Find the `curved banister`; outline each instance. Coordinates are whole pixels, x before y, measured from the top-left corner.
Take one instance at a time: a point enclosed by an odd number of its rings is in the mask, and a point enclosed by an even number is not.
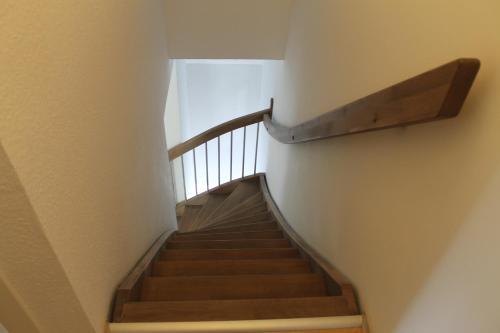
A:
[[[454,117],[458,114],[468,93],[480,66],[479,59],[461,58],[392,86],[321,115],[313,119],[292,127],[287,127],[279,124],[268,115],[264,115],[264,125],[271,136],[281,143],[292,144],[363,132],[438,120]]]
[[[240,117],[229,121],[214,127],[186,141],[171,148],[168,152],[170,161],[208,141],[237,129],[250,125],[261,122],[264,116],[271,114],[272,110],[270,108],[264,110]]]

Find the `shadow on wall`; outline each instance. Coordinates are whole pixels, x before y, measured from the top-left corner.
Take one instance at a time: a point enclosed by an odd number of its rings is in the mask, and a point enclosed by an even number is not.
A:
[[[39,333],[39,330],[28,313],[28,312],[11,286],[7,282],[1,271],[0,272],[0,333],[8,333],[6,326],[10,328],[10,333],[21,332],[22,333]]]
[[[0,219],[1,223],[0,242],[0,275],[3,280],[1,284],[7,288],[9,293],[18,297],[10,300],[17,302],[16,306],[6,306],[9,299],[4,298],[0,299],[0,321],[12,332],[33,332],[35,323],[42,332],[68,332],[89,333],[94,331],[80,304],[66,275],[44,233],[22,185],[2,145],[0,144],[0,198]],[[16,318],[26,318],[28,312],[33,324],[17,321]],[[30,326],[30,330],[25,329]]]
[[[478,277],[466,268],[481,265],[481,257],[490,253],[483,250],[480,237],[467,246],[477,248],[468,254],[455,246],[464,228],[476,223],[472,220],[500,168],[500,155],[484,145],[485,140],[492,140],[497,130],[487,118],[488,108],[483,103],[492,93],[492,77],[481,71],[462,112],[457,119],[356,135],[297,145],[282,145],[271,139],[268,164],[286,165],[286,168],[270,167],[268,177],[275,200],[289,222],[305,240],[350,278],[357,288],[363,308],[375,332],[387,332],[442,331],[459,324],[463,332],[463,321],[453,321],[453,316],[462,315],[482,302],[480,297],[467,288],[479,283]],[[429,302],[439,302],[441,311],[429,306]],[[475,318],[470,319],[471,324],[481,322],[476,310]],[[465,292],[472,302],[463,304]],[[495,304],[492,296],[484,295],[490,302]],[[496,227],[492,235],[498,235],[500,230]],[[276,111],[287,112],[279,109],[279,97]],[[492,228],[483,222],[485,228]]]

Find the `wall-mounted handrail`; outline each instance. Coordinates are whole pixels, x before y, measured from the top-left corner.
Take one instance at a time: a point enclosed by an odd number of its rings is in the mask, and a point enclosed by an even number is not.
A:
[[[245,126],[251,125],[262,121],[264,115],[271,113],[271,109],[267,109],[247,115],[234,119],[214,127],[186,141],[171,148],[168,152],[170,161],[178,157],[196,147],[204,143],[222,135]]]
[[[264,124],[270,135],[280,142],[288,144],[299,143],[345,135],[394,127],[403,126],[455,117],[459,113],[480,66],[479,59],[461,58],[419,75],[321,115],[313,119],[292,127],[288,127],[281,125],[271,118],[269,114],[264,115]]]

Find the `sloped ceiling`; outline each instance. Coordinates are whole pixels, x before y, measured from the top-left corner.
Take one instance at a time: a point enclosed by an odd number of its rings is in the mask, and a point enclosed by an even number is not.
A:
[[[167,40],[169,48],[169,57],[176,59],[283,59],[285,50],[288,33],[289,16],[293,0],[166,0],[166,16]]]

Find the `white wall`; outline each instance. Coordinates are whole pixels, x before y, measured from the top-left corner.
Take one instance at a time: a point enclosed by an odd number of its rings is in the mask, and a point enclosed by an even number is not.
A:
[[[170,79],[166,103],[165,107],[164,124],[166,133],[167,147],[169,149],[182,142],[181,123],[180,117],[181,115],[181,111],[179,91],[176,65],[176,61],[170,61],[171,65],[170,72]],[[181,200],[184,196],[182,172],[182,166],[180,161],[172,161],[170,165],[172,169],[173,182],[176,202]]]
[[[52,332],[94,332],[91,324],[67,276],[50,243],[23,187],[2,145],[0,145],[0,192],[2,200],[0,200],[0,219],[1,223],[0,244],[0,321],[11,333]]]
[[[40,332],[103,332],[114,292],[118,284],[159,235],[175,225],[171,180],[163,127],[163,117],[168,81],[168,59],[165,47],[164,7],[162,1],[138,1],[118,0],[91,2],[57,1],[39,2],[17,0],[1,2],[0,9],[2,20],[0,35],[2,46],[0,53],[0,136],[4,152],[0,157],[3,177],[0,244],[0,272],[32,316]],[[13,328],[11,333],[24,332]]]
[[[183,59],[283,59],[288,29],[288,21],[291,4],[291,0],[173,0],[166,0],[167,26],[167,34],[169,45],[169,53],[172,58]]]
[[[179,87],[181,136],[184,141],[211,128],[229,120],[268,108],[271,98],[274,94],[275,80],[281,61],[259,60],[175,60]],[[245,144],[245,175],[253,174],[255,163],[255,149],[257,129],[257,125],[247,126]],[[233,139],[233,163],[232,178],[240,178],[242,174],[243,148],[243,129],[234,131]],[[221,183],[229,181],[231,176],[230,169],[230,133],[221,137],[220,147],[221,155]],[[217,146],[217,139],[208,142],[209,180],[209,189],[218,185]],[[206,191],[207,176],[205,158],[205,148],[201,147],[196,150],[198,192]],[[187,197],[195,196],[195,185],[193,157],[192,152],[184,155],[186,185]],[[261,123],[259,133],[259,148],[257,160],[257,172],[265,170],[267,151],[265,130]],[[183,200],[182,172],[180,159],[176,159],[175,164],[178,200]],[[165,116],[167,121],[176,117],[170,109]]]
[[[351,278],[357,289],[373,333],[454,332],[500,332],[500,288],[500,267],[497,263],[500,250],[499,198],[500,194],[500,93],[500,38],[499,1],[468,1],[425,0],[412,3],[392,0],[362,2],[357,1],[299,0],[294,4],[283,75],[279,81],[274,115],[281,124],[293,125],[459,57],[479,57],[482,62],[482,68],[460,115],[456,119],[355,135],[298,145],[283,145],[270,140],[268,167],[268,177],[272,194],[289,222],[308,242]]]
[[[176,61],[171,61],[170,76],[169,84],[166,103],[165,107],[164,124],[166,133],[166,137],[167,147],[170,148],[182,142],[181,132],[180,113],[180,102],[178,84],[176,65],[175,66]]]

